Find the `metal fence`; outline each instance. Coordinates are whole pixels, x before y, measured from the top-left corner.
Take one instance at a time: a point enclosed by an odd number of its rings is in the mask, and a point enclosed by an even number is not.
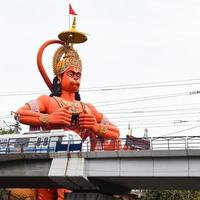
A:
[[[110,151],[114,150],[127,151],[153,150],[169,150],[200,149],[200,136],[181,136],[161,137],[143,138],[139,138],[127,136],[126,138],[122,138],[118,140],[114,141],[110,140],[105,140],[101,138],[94,140],[63,140],[62,142],[58,141],[46,141],[38,146],[38,142],[35,140],[21,140],[21,143],[17,143],[13,141],[0,142],[0,153],[11,153],[34,152],[38,153],[55,152],[65,151],[66,152],[78,152],[101,151]]]
[[[170,150],[187,149],[200,149],[200,136],[174,136],[172,137],[158,137],[150,138],[151,149],[154,150]]]

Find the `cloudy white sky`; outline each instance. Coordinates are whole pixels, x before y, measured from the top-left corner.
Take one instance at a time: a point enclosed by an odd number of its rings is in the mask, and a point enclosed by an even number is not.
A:
[[[71,0],[71,4],[77,13],[77,29],[88,34],[88,39],[86,43],[75,46],[81,56],[83,64],[82,93],[82,101],[92,103],[101,111],[107,114],[113,122],[119,126],[123,137],[127,132],[128,123],[137,137],[142,136],[145,128],[149,129],[149,136],[157,136],[172,133],[188,135],[199,133],[200,107],[200,95],[193,92],[199,90],[200,80],[200,0],[194,0],[100,0]],[[0,73],[0,126],[3,120],[13,122],[12,118],[6,118],[11,110],[15,110],[26,102],[44,93],[49,93],[37,69],[36,62],[37,51],[44,42],[50,39],[57,39],[57,35],[68,28],[68,0],[36,0],[32,1],[22,0],[0,0],[0,54],[1,58]],[[57,46],[46,49],[44,62],[49,75],[52,79],[51,58]],[[100,91],[88,92],[84,91],[91,87],[100,88]],[[101,91],[102,86],[112,90]],[[33,91],[38,93],[34,95],[29,95]],[[114,105],[109,104],[114,101]]]

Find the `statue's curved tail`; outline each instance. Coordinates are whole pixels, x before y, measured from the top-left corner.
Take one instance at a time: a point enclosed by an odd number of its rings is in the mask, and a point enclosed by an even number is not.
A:
[[[58,40],[49,40],[47,41],[39,48],[37,56],[37,65],[40,72],[44,80],[50,91],[52,90],[52,83],[47,74],[43,65],[42,59],[43,53],[46,47],[52,44],[59,44],[64,45],[65,43],[64,41]]]

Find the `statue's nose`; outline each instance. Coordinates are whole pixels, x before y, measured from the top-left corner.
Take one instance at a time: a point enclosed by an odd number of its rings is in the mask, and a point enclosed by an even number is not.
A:
[[[76,76],[74,76],[74,80],[78,80],[79,78]]]

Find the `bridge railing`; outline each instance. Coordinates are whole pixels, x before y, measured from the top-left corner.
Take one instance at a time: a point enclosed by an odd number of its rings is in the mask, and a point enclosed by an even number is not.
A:
[[[138,138],[132,137],[122,138],[119,140],[114,142],[110,141],[106,141],[106,142],[103,140],[95,141],[97,144],[94,150],[97,151],[107,151],[115,149],[120,150],[138,150],[136,151],[143,150],[179,150],[184,149],[200,149],[200,136],[172,136],[168,137],[162,137],[142,138]],[[83,151],[90,151],[90,142],[87,142],[89,143],[83,145],[82,148]]]
[[[46,141],[45,145],[38,145],[37,141],[31,140],[21,140],[20,144],[13,141],[0,142],[0,153],[18,153],[27,152],[25,153],[32,152],[42,153],[51,152],[58,152],[62,151],[69,152],[76,152],[83,151],[81,152],[98,151],[110,151],[114,150],[127,151],[153,150],[169,150],[192,149],[200,149],[200,136],[180,136],[162,137],[142,138],[138,138],[130,136],[125,137],[127,138],[122,138],[116,141],[99,138],[95,140],[63,140],[62,142],[58,141]]]
[[[159,137],[155,138],[151,138],[150,140],[151,144],[151,149],[156,150],[156,149],[160,150],[164,149],[162,150],[171,150],[182,149],[186,149],[187,147],[187,138],[185,137]]]
[[[150,138],[151,148],[153,150],[170,150],[187,149],[200,149],[200,136],[172,136],[170,137],[158,137]]]

